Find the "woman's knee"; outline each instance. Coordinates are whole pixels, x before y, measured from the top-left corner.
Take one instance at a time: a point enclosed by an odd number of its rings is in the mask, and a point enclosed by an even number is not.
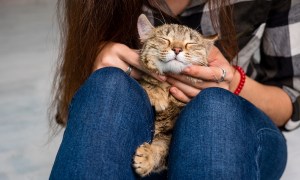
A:
[[[120,69],[112,67],[108,67],[95,71],[91,75],[77,92],[73,98],[69,110],[70,117],[71,119],[74,115],[78,121],[84,121],[81,123],[90,123],[92,122],[101,125],[107,121],[107,123],[118,125],[122,125],[126,128],[139,126],[144,127],[146,123],[148,128],[153,122],[153,118],[154,116],[152,107],[146,93],[136,81],[130,77]]]
[[[197,171],[203,171],[203,173],[197,173],[210,177],[215,177],[212,172],[217,174],[223,172],[224,169],[220,168],[227,166],[222,162],[227,162],[232,164],[232,166],[228,166],[226,174],[235,174],[238,176],[241,171],[250,169],[242,169],[243,162],[248,159],[246,153],[252,150],[251,149],[247,149],[248,145],[254,141],[249,141],[248,137],[253,136],[246,121],[241,119],[242,115],[242,111],[239,107],[239,98],[230,92],[226,90],[218,88],[209,88],[204,90],[188,104],[181,113],[179,118],[176,124],[173,136],[171,154],[170,152],[171,161],[178,160],[175,156],[184,157],[181,159],[186,159],[189,166],[196,167]],[[171,167],[171,170],[176,169],[182,165],[175,165]],[[240,166],[241,168],[234,169],[235,166]],[[216,163],[215,159],[220,159]],[[248,162],[254,164],[254,161]],[[188,146],[188,150],[184,149]],[[207,167],[206,171],[203,167]]]
[[[174,133],[174,140],[177,145],[179,140],[184,144],[191,144],[195,149],[195,152],[199,152],[196,149],[200,149],[203,151],[215,149],[215,150],[226,149],[234,154],[242,154],[248,151],[245,147],[252,143],[252,146],[255,142],[255,128],[253,128],[253,124],[248,120],[251,118],[246,118],[247,114],[243,108],[243,103],[241,99],[229,91],[218,88],[210,88],[203,91],[194,99],[186,107],[181,113],[177,122],[176,123]],[[212,147],[210,149],[206,147]]]
[[[128,92],[133,92],[131,91],[137,92],[141,94],[145,93],[143,91],[136,81],[130,77],[122,70],[118,68],[112,67],[107,67],[97,70],[90,75],[90,76],[85,82],[81,88],[87,86],[87,89],[97,90],[99,91],[98,93],[104,92],[102,93],[112,94],[116,95],[116,93],[124,95],[128,94]]]
[[[240,99],[232,93],[226,90],[219,88],[209,88],[200,92],[198,96],[197,96],[189,103],[187,105],[183,110],[180,115],[181,119],[180,121],[187,121],[187,123],[194,123],[204,128],[209,128],[209,129],[213,128],[212,126],[220,127],[224,126],[228,127],[233,126],[239,126],[238,124],[242,123],[243,111],[241,105]]]
[[[113,67],[106,67],[93,72],[90,76],[77,91],[73,97],[71,104],[71,106],[78,101],[82,102],[87,100],[91,104],[96,103],[107,104],[105,103],[117,102],[133,104],[140,103],[147,103],[148,98],[145,92],[139,84],[125,73],[121,69]]]
[[[266,115],[250,103],[244,99],[235,95],[229,91],[218,88],[209,88],[204,90],[188,104],[181,113],[175,127],[173,135],[171,152],[170,153],[171,161],[179,161],[177,157],[182,157],[182,160],[189,162],[189,166],[198,167],[200,170],[203,166],[208,167],[210,163],[211,172],[220,172],[219,167],[226,167],[229,176],[234,174],[239,179],[244,179],[248,177],[242,178],[245,173],[251,174],[251,177],[257,177],[257,174],[260,170],[261,176],[268,174],[270,169],[266,168],[257,167],[258,163],[261,162],[259,166],[266,165],[270,165],[264,158],[270,157],[270,153],[275,158],[286,153],[285,144],[283,138],[278,130]],[[286,158],[277,158],[282,162],[279,162],[278,171],[283,171]],[[231,166],[224,164],[221,162],[230,162]],[[177,168],[176,162],[174,166],[170,168],[171,170]],[[214,159],[221,160],[217,163]],[[262,151],[258,152],[260,146]],[[244,162],[248,162],[246,167]],[[187,151],[185,147],[189,147]],[[255,159],[256,156],[260,159]]]

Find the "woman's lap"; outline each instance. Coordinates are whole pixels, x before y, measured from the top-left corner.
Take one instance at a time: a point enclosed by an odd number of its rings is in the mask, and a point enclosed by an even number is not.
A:
[[[243,179],[263,179],[281,174],[284,168],[286,159],[286,150],[285,141],[280,132],[268,118],[251,104],[239,97],[225,90],[217,88],[205,89],[185,107],[178,120],[175,128],[170,153],[168,178],[173,179],[222,179],[226,178]],[[153,131],[154,115],[153,110],[145,93],[136,81],[127,76],[124,72],[116,68],[104,68],[93,73],[75,95],[71,103],[69,111],[69,119],[62,143],[56,158],[50,178],[55,179],[60,179],[64,177],[73,178],[112,179],[135,179],[136,177],[131,166],[133,154],[138,145],[146,141],[151,141]],[[273,163],[277,162],[278,166]]]

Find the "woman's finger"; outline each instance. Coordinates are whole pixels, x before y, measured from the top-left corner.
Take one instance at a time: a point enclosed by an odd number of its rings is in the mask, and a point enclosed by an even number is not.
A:
[[[185,69],[184,69],[183,73],[186,75],[203,80],[208,81],[218,82],[222,80],[223,81],[231,81],[233,74],[231,68],[230,70],[230,66],[220,67],[221,66],[215,67],[211,66],[209,67],[193,65]]]
[[[123,71],[131,77],[135,79],[141,79],[141,78],[144,73],[138,69],[135,68],[130,66],[129,64],[126,70]]]
[[[220,87],[226,89],[227,89],[227,83],[221,83],[210,81],[205,81],[198,79],[183,75],[171,74],[172,75],[168,75],[168,77],[172,77],[172,78],[177,80],[183,83],[193,87],[200,90],[211,87]]]
[[[121,59],[127,63],[138,69],[142,70],[143,69],[140,63],[139,58],[139,54],[135,50],[130,48],[127,46],[123,44],[118,44],[118,48],[117,53],[120,58]]]
[[[197,95],[200,91],[200,90],[196,88],[182,82],[173,78],[169,77],[167,78],[167,82],[171,84],[173,86],[174,86],[187,96],[189,97],[193,97]]]
[[[183,93],[182,91],[175,87],[171,87],[170,89],[170,93],[178,100],[184,103],[187,103],[192,99],[190,98]]]
[[[168,74],[168,77],[171,77],[180,81],[184,83],[194,87],[198,89],[201,89],[202,88],[202,84],[205,82],[203,80],[189,76],[180,74]]]

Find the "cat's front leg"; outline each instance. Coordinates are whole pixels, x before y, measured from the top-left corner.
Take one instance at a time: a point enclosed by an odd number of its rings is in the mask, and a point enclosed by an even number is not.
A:
[[[133,166],[135,169],[136,173],[143,177],[149,174],[153,171],[154,168],[156,163],[155,164],[154,154],[150,144],[149,143],[145,143],[140,146],[137,149],[133,159]]]
[[[143,88],[145,89],[149,97],[151,103],[154,107],[157,113],[158,112],[165,110],[168,107],[170,102],[169,93],[169,84],[168,84],[164,82],[157,82],[159,81],[155,79],[150,77],[149,78],[145,77],[144,76],[144,80],[148,83],[142,83]]]
[[[138,147],[134,156],[133,161],[133,166],[135,169],[136,173],[143,177],[148,175],[152,172],[160,172],[163,170],[167,169],[166,164],[166,157],[168,153],[169,150],[168,145],[169,147],[169,142],[170,140],[163,139],[159,140],[155,139],[154,140],[151,144],[147,143],[145,143]]]

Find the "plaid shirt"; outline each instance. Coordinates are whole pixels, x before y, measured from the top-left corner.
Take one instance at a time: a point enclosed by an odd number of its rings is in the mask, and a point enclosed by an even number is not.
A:
[[[247,75],[259,82],[264,84],[277,86],[283,89],[290,97],[293,103],[294,109],[293,120],[299,119],[300,95],[300,0],[232,0],[233,11],[238,39],[239,51],[237,64],[245,70]],[[217,33],[212,26],[207,3],[203,0],[192,0],[189,6],[183,13],[178,16],[180,23],[197,30],[205,36],[212,35]],[[162,24],[162,16],[159,12],[155,12],[145,6],[143,11],[154,25],[158,25]]]

